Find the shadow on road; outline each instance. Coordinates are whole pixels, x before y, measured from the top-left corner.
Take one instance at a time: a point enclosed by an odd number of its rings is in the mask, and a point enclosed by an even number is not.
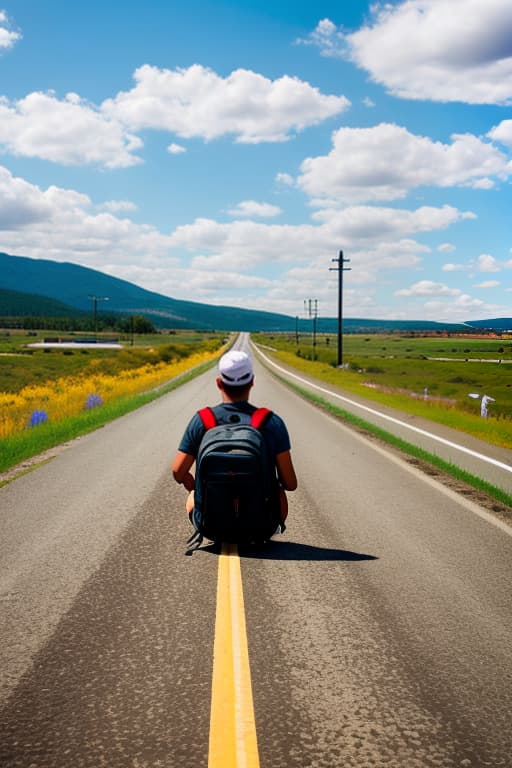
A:
[[[249,558],[279,560],[312,561],[367,561],[378,560],[376,556],[340,549],[326,548],[290,541],[270,541],[263,545],[239,545],[238,552],[240,558]],[[201,549],[203,551],[218,555],[221,549],[216,545],[212,544]]]

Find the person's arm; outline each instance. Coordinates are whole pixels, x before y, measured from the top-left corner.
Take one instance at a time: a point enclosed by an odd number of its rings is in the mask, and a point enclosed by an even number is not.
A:
[[[174,459],[172,467],[173,476],[177,483],[183,484],[187,491],[191,491],[194,490],[195,483],[194,476],[191,474],[190,470],[195,460],[195,457],[182,451],[178,450]]]
[[[288,491],[294,491],[297,487],[298,483],[292,460],[290,450],[277,454],[275,458],[279,481],[283,488]]]

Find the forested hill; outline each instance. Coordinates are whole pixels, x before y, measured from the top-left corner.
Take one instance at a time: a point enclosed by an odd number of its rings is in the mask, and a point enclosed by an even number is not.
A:
[[[106,312],[145,316],[158,328],[196,328],[232,331],[295,331],[297,326],[301,332],[313,330],[313,320],[262,311],[179,300],[146,290],[132,283],[79,265],[10,255],[0,252],[0,317],[29,315],[37,317],[69,316],[75,313],[92,313],[95,296],[98,313]],[[476,329],[503,331],[512,329],[512,318],[485,319],[466,323],[447,324],[421,320],[405,321],[362,318],[343,318],[344,333],[379,333],[396,331],[411,332],[470,332]],[[320,333],[336,333],[338,325],[337,318],[317,317],[316,330]]]
[[[20,317],[24,316],[45,317],[56,317],[77,316],[85,313],[58,300],[44,296],[12,290],[0,288],[0,317]]]
[[[223,330],[286,330],[294,327],[295,320],[285,315],[232,307],[218,306],[174,299],[140,288],[134,284],[79,265],[8,255],[0,252],[0,288],[49,297],[80,310],[91,311],[94,296],[108,301],[98,301],[98,310],[147,316],[157,327],[190,328],[203,328]]]

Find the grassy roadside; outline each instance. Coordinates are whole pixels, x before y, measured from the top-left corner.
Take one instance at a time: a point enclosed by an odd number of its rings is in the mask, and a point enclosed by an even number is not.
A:
[[[0,335],[0,393],[18,393],[27,386],[41,386],[46,382],[67,377],[76,377],[85,378],[100,374],[115,376],[145,366],[155,366],[185,359],[194,353],[211,352],[221,348],[225,342],[226,334],[203,334],[195,333],[153,336],[146,335],[136,339],[134,345],[124,345],[119,349],[83,347],[78,344],[73,348],[52,348],[34,349],[29,345],[46,337],[40,333],[33,332],[29,334],[13,334],[6,338]],[[105,339],[98,337],[99,343]]]
[[[216,364],[216,358],[204,363],[173,379],[166,384],[147,392],[111,401],[98,408],[94,408],[63,420],[41,424],[36,429],[23,431],[0,441],[0,472],[3,472],[43,452],[100,428],[109,422],[149,403],[208,370]],[[6,482],[0,481],[0,487]]]
[[[396,450],[423,471],[443,482],[487,509],[506,522],[512,524],[512,496],[505,491],[428,452],[378,427],[331,403],[325,399],[291,382],[287,379],[273,372],[285,385],[305,399],[368,436],[375,438]],[[289,359],[284,360],[282,355],[275,355],[284,362],[300,371],[309,373],[319,379],[326,381],[316,372],[304,371],[302,366],[293,366]]]
[[[464,364],[460,362],[447,366],[418,358],[383,359],[376,367],[374,357],[368,358],[354,369],[339,370],[332,364],[332,360],[312,360],[296,354],[287,343],[279,339],[262,343],[257,337],[253,337],[254,342],[269,350],[276,359],[296,370],[382,405],[423,418],[466,433],[495,445],[512,449],[512,418],[507,414],[511,406],[512,365],[501,366],[487,363]],[[468,392],[481,390],[491,393],[501,400],[502,413],[495,417],[493,411],[488,419],[480,418],[480,401],[469,398]],[[423,389],[419,383],[426,380],[427,373],[431,382],[435,378],[437,390],[431,384],[427,398],[422,397]],[[499,396],[497,381],[501,387]]]

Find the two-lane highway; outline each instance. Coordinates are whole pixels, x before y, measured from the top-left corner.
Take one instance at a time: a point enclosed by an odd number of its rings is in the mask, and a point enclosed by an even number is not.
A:
[[[290,498],[289,529],[264,549],[242,549],[221,572],[222,557],[209,546],[186,558],[184,554],[189,527],[183,512],[185,492],[173,483],[168,467],[190,413],[217,398],[212,371],[154,403],[78,441],[46,465],[0,489],[0,577],[2,710],[0,716],[0,763],[3,768],[218,766],[219,725],[212,711],[212,688],[222,662],[238,669],[225,700],[240,734],[248,715],[240,715],[238,702],[251,704],[257,745],[238,748],[224,767],[301,768],[356,766],[407,768],[510,765],[512,693],[512,538],[509,532],[476,514],[474,506],[292,394],[257,364],[253,401],[274,408],[288,422],[300,487]],[[244,687],[250,674],[251,698],[233,688]],[[238,567],[243,596],[235,596]],[[228,598],[217,600],[225,584]],[[242,671],[246,653],[250,672]]]

